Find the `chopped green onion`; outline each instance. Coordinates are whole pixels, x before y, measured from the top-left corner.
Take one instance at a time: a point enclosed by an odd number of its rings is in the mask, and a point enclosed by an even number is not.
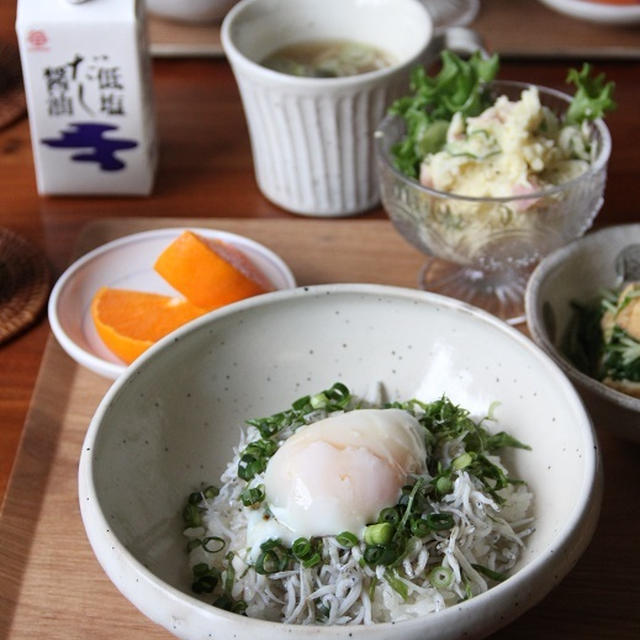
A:
[[[465,581],[465,599],[468,600],[472,598],[473,597],[473,593],[471,584],[469,581]]]
[[[318,394],[311,396],[309,401],[312,408],[317,409],[325,408],[328,405],[329,401],[327,397],[324,393],[318,393]]]
[[[189,528],[202,526],[202,513],[201,509],[194,505],[188,502],[184,509],[182,514],[184,522]]]
[[[244,600],[240,599],[234,601],[232,605],[231,610],[233,612],[241,615],[245,615],[247,608],[247,604]]]
[[[466,452],[455,458],[452,462],[452,467],[456,470],[462,470],[471,465],[473,461],[473,453]]]
[[[267,465],[268,459],[274,454],[278,447],[276,443],[270,440],[265,439],[261,439],[248,444],[242,452],[240,458],[238,465],[238,476],[242,479],[249,481],[256,475],[265,470]]]
[[[375,590],[378,583],[378,580],[376,576],[373,576],[371,580],[369,585],[368,592],[369,597],[373,602],[375,595]]]
[[[336,540],[342,547],[350,548],[358,544],[358,538],[352,533],[348,531],[344,531],[336,536]]]
[[[336,411],[345,409],[349,403],[351,395],[347,387],[340,383],[335,383],[332,387],[313,396],[303,396],[292,403],[291,408],[268,417],[251,419],[247,420],[247,424],[257,427],[263,439],[268,439],[283,429],[290,426],[299,426],[305,423],[304,417],[311,412],[320,408],[324,409],[328,412]]]
[[[209,500],[213,499],[219,495],[219,490],[216,486],[210,485],[203,491],[204,497]]]
[[[226,593],[221,593],[215,601],[214,599],[213,606],[225,610],[230,611],[233,604],[233,600],[230,595]]]
[[[217,553],[222,550],[225,546],[225,541],[221,538],[217,536],[211,536],[203,539],[202,544],[203,549],[210,553]]]
[[[249,454],[245,454],[241,456],[238,466],[238,475],[242,480],[250,481],[253,477],[266,469],[266,460],[261,457],[256,457]]]
[[[446,495],[451,492],[452,488],[453,488],[453,484],[450,478],[444,476],[440,476],[442,477],[437,478],[435,485],[436,490],[440,496]]]
[[[272,550],[262,551],[255,564],[255,571],[259,574],[264,575],[277,572],[280,568],[280,559],[276,552]]]
[[[303,567],[306,568],[310,568],[319,564],[322,560],[320,553],[316,552],[307,558],[302,561]]]
[[[400,519],[400,515],[398,511],[395,507],[390,507],[382,510],[378,517],[378,523],[387,522],[393,525],[397,524]]]
[[[395,591],[406,601],[408,598],[408,587],[402,580],[398,578],[394,571],[387,569],[384,573],[384,578]]]
[[[291,406],[296,411],[307,410],[310,405],[310,396],[306,395],[294,401]]]
[[[279,538],[271,538],[261,544],[260,547],[264,551],[273,549],[282,548],[282,544]]]
[[[403,530],[406,523],[411,513],[416,495],[421,488],[424,482],[424,478],[418,478],[412,489],[408,499],[405,511],[400,521],[396,530],[396,536]]]
[[[504,432],[500,432],[490,436],[487,442],[487,448],[489,452],[493,452],[499,449],[507,447],[519,448],[526,450],[531,450],[530,446],[522,443],[512,436]]]
[[[205,563],[198,563],[192,567],[192,572],[195,579],[192,585],[192,590],[196,593],[200,594],[213,592],[219,581],[220,573],[218,569],[214,567],[210,567]]]
[[[334,383],[330,389],[324,392],[327,397],[331,402],[331,406],[337,409],[344,409],[348,404],[351,398],[351,395],[348,388],[343,383]]]
[[[215,588],[218,582],[218,578],[212,574],[207,576],[203,576],[196,581],[192,585],[192,590],[196,593],[211,593]]]
[[[235,577],[235,570],[233,567],[232,563],[234,555],[233,552],[229,552],[225,557],[227,563],[225,571],[224,586],[224,593],[231,595],[232,590]]]
[[[387,544],[366,545],[363,555],[366,564],[370,566],[389,566],[398,562],[404,555],[406,550],[407,542],[406,536],[403,535],[399,536],[393,536]]]
[[[205,575],[210,569],[208,563],[196,563],[192,568],[192,572],[195,577],[199,577]]]
[[[410,519],[410,530],[412,534],[421,538],[427,536],[432,530],[429,524],[425,518],[421,517],[415,517]]]
[[[454,521],[453,516],[449,513],[432,513],[427,515],[425,519],[431,530],[436,531],[450,529],[454,526]]]
[[[385,550],[383,546],[378,545],[374,546],[368,546],[364,549],[363,558],[364,562],[360,562],[363,567],[365,563],[371,566],[375,566],[379,564]]]
[[[282,545],[280,539],[269,539],[260,545],[261,553],[258,557],[254,566],[255,571],[262,575],[269,574],[285,570],[289,563],[290,558],[288,550]]]
[[[244,506],[250,507],[254,507],[259,505],[265,498],[265,493],[264,486],[265,485],[261,484],[257,486],[250,488],[248,487],[243,490],[240,495],[241,500]]]
[[[391,541],[394,531],[393,525],[388,522],[383,522],[369,525],[365,528],[363,537],[366,544],[371,545],[384,545]]]
[[[432,585],[436,588],[447,588],[452,584],[453,580],[453,572],[449,568],[442,566],[438,566],[431,571],[429,575],[429,579]]]
[[[293,554],[298,560],[303,560],[309,556],[312,552],[312,548],[310,540],[300,537],[293,542],[292,549]]]
[[[482,565],[478,564],[472,564],[472,566],[475,570],[494,581],[501,582],[505,580],[508,576],[506,574],[494,571]]]

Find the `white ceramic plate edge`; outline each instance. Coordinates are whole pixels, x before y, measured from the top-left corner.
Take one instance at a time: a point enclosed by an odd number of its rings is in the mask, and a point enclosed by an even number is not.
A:
[[[612,5],[584,0],[538,0],[550,8],[570,16],[599,23],[624,25],[633,22],[640,21],[640,5],[623,6],[619,5]]]
[[[217,238],[239,247],[248,247],[266,259],[274,268],[282,279],[281,288],[292,288],[296,286],[295,277],[286,263],[273,251],[260,243],[242,235],[214,229],[193,227],[170,227],[130,234],[103,244],[90,251],[75,261],[63,272],[54,285],[48,303],[48,316],[51,329],[58,342],[71,358],[83,366],[102,376],[113,379],[117,378],[128,366],[123,363],[111,362],[79,346],[70,336],[60,320],[60,301],[64,291],[78,274],[97,258],[116,249],[151,239],[166,237],[168,242],[187,229],[206,238]]]

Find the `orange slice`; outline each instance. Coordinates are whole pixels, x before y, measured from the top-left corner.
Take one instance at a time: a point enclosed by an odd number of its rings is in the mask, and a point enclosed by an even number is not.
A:
[[[128,364],[159,339],[187,322],[204,314],[204,310],[183,299],[151,293],[103,287],[95,293],[91,307],[91,313],[98,334],[108,348],[116,355]]]
[[[266,278],[255,266],[246,255],[236,248],[217,239],[206,241],[190,231],[185,231],[160,254],[153,268],[172,286],[186,297],[190,302],[198,307],[209,310],[255,295],[268,291],[273,288]]]

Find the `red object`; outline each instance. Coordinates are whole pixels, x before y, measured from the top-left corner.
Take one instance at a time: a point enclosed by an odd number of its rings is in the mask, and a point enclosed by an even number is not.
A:
[[[31,30],[28,34],[27,39],[29,43],[34,47],[38,48],[42,47],[47,44],[48,40],[45,32],[41,30]]]

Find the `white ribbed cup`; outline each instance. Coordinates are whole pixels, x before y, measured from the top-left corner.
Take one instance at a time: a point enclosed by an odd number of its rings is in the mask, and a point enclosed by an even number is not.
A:
[[[405,90],[410,67],[434,55],[433,25],[429,13],[419,0],[258,0],[241,0],[228,14],[222,25],[222,43],[238,83],[249,128],[257,183],[263,194],[274,203],[294,213],[315,216],[344,216],[368,210],[379,201],[372,136],[391,101]],[[397,63],[391,67],[350,77],[332,78],[294,77],[265,68],[259,64],[267,55],[284,46],[297,42],[322,39],[344,39],[371,44],[389,53]]]

